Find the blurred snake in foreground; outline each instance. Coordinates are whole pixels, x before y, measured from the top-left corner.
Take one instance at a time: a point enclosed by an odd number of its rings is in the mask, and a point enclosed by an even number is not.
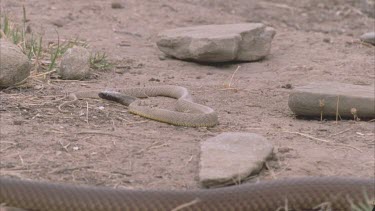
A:
[[[10,207],[15,207],[29,210],[52,211],[175,211],[259,211],[294,210],[338,210],[342,211],[349,210],[372,210],[375,197],[375,185],[374,178],[322,177],[310,177],[268,181],[251,184],[245,184],[229,187],[213,189],[184,191],[140,190],[115,189],[103,187],[83,186],[30,181],[2,178],[0,176],[0,203]]]
[[[216,112],[212,108],[199,104],[193,102],[191,96],[186,88],[178,86],[168,85],[157,86],[129,88],[115,91],[89,91],[72,93],[68,96],[70,100],[59,105],[59,110],[62,111],[62,107],[76,102],[78,99],[87,98],[102,98],[115,101],[128,106],[129,112],[135,114],[158,121],[180,126],[199,127],[211,127],[218,124],[218,117]],[[157,108],[153,108],[146,106],[141,106],[138,98],[156,97],[157,96],[163,96],[177,99],[175,109],[175,111]]]

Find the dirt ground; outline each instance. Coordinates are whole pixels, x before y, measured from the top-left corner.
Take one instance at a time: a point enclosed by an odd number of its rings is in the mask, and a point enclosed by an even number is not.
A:
[[[110,0],[27,0],[1,0],[1,9],[19,24],[22,18],[22,5],[26,8],[29,24],[33,32],[42,34],[45,42],[56,42],[58,33],[61,40],[78,38],[87,42],[91,52],[106,52],[115,66],[111,71],[95,71],[93,77],[86,81],[66,81],[56,80],[42,81],[27,89],[14,89],[2,91],[0,99],[1,129],[0,167],[1,174],[27,179],[142,189],[158,188],[165,189],[199,189],[198,182],[200,143],[210,137],[229,131],[253,132],[264,136],[274,144],[276,159],[270,163],[270,170],[265,169],[259,176],[260,180],[289,177],[332,175],[374,177],[374,129],[374,122],[346,120],[340,121],[328,121],[296,119],[287,104],[290,90],[282,87],[290,83],[293,87],[315,81],[333,81],[373,86],[375,77],[374,68],[375,48],[358,42],[358,37],[363,33],[374,30],[374,20],[361,12],[354,1],[346,0],[295,1],[291,0],[266,1],[246,0],[165,0],[151,1],[123,0],[123,9],[112,9]],[[207,24],[234,23],[240,22],[262,22],[278,30],[272,45],[271,55],[260,62],[205,65],[162,57],[155,44],[156,36],[159,31],[177,27]],[[82,100],[75,106],[68,107],[69,113],[60,113],[57,108],[65,94],[75,91],[84,90],[158,85],[163,84],[179,85],[188,88],[197,102],[212,107],[218,112],[220,125],[212,128],[196,128],[178,127],[145,119],[128,113],[126,108],[115,103],[99,100]],[[239,65],[232,84],[233,89],[225,89],[225,85]],[[152,103],[164,102],[173,103],[171,99],[159,98]],[[313,140],[299,134],[306,134],[320,139]]]

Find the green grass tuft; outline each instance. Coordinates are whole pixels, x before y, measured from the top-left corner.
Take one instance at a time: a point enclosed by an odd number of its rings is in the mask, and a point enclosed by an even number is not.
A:
[[[6,39],[11,42],[20,47],[22,51],[29,59],[29,60],[33,61],[34,67],[33,69],[37,72],[41,71],[46,72],[54,72],[53,70],[55,69],[65,52],[70,48],[76,46],[80,46],[85,48],[89,47],[87,43],[79,40],[78,38],[61,42],[58,32],[56,30],[57,36],[57,43],[50,43],[43,48],[43,36],[31,33],[27,33],[27,23],[26,10],[23,6],[23,11],[22,23],[19,25],[12,23],[7,15],[0,14],[0,39]],[[108,61],[106,53],[95,53],[90,56],[90,68],[98,70],[104,70],[112,68],[112,64]]]
[[[106,70],[111,69],[113,65],[109,62],[106,54],[104,53],[95,53],[90,55],[90,66],[92,69],[101,70]]]

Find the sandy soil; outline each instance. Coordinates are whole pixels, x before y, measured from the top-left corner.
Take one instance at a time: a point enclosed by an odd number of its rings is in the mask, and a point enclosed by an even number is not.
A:
[[[262,134],[274,144],[276,159],[269,164],[272,171],[264,170],[260,176],[261,180],[286,177],[319,175],[374,176],[374,122],[344,120],[340,122],[296,119],[287,106],[289,89],[282,88],[287,84],[294,86],[302,85],[312,81],[335,81],[356,84],[369,85],[374,83],[374,47],[361,44],[357,38],[363,33],[374,30],[374,20],[361,13],[351,0],[294,1],[290,0],[268,1],[242,0],[197,0],[121,1],[124,9],[112,9],[110,0],[83,1],[79,0],[1,0],[1,8],[14,20],[20,23],[22,18],[22,5],[25,5],[32,31],[43,35],[45,42],[57,40],[56,29],[61,39],[73,39],[77,37],[87,42],[91,52],[106,52],[115,66],[112,71],[96,71],[90,80],[81,82],[52,80],[42,82],[28,89],[14,89],[1,92],[0,102],[1,126],[1,139],[0,160],[1,174],[30,179],[94,185],[121,186],[140,189],[158,188],[169,189],[198,189],[199,144],[208,138],[227,131],[252,132]],[[155,45],[156,34],[162,30],[177,27],[207,24],[239,22],[262,22],[278,30],[273,42],[271,55],[259,62],[205,65],[170,59],[158,59],[162,54]],[[82,90],[158,85],[171,84],[188,87],[197,102],[212,107],[219,113],[220,125],[213,128],[193,128],[177,127],[145,119],[128,113],[125,107],[107,101],[83,100],[75,106],[68,107],[69,113],[60,113],[57,107],[66,93]],[[225,89],[224,85],[239,65],[231,89]],[[310,135],[327,141],[309,139],[294,132]],[[171,99],[158,99],[152,103],[166,102],[173,103]]]

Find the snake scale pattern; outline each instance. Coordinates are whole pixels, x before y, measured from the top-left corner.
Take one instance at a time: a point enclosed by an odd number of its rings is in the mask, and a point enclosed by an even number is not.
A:
[[[80,186],[66,185],[0,178],[0,203],[4,203],[8,206],[41,211],[65,211],[69,210],[80,211],[174,211],[265,211],[288,210],[309,210],[321,208],[320,210],[337,210],[341,211],[350,210],[371,210],[375,197],[375,179],[336,177],[307,177],[255,183],[216,189],[181,191],[166,191],[113,189],[102,187]]]

